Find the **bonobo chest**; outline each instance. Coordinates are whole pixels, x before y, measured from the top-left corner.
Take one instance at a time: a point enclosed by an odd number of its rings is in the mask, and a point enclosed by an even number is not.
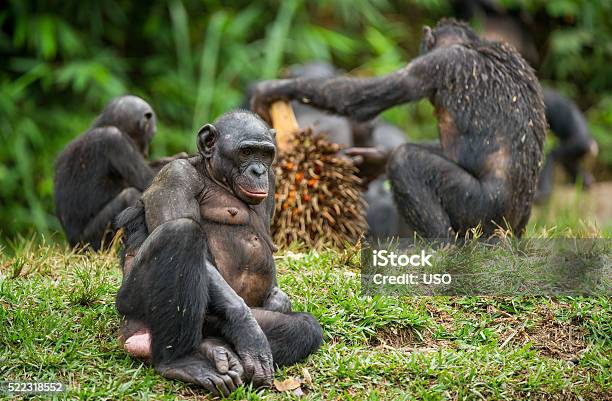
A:
[[[225,189],[209,181],[199,197],[200,212],[210,251],[216,266],[227,282],[249,306],[261,306],[273,283],[274,276],[272,247],[265,221],[254,209],[263,205],[252,208],[248,206]]]

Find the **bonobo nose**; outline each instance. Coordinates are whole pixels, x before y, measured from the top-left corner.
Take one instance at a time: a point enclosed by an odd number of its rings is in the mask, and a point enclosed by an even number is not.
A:
[[[248,170],[249,172],[257,177],[259,177],[263,175],[266,171],[265,167],[259,164],[255,165],[251,165]]]

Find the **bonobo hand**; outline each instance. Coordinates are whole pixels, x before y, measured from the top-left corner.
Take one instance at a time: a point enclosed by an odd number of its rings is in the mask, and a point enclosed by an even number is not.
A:
[[[245,374],[245,380],[251,380],[255,386],[271,386],[273,379],[273,374],[274,370],[272,353],[267,339],[261,328],[257,325],[257,330],[249,330],[249,334],[242,336],[236,341],[235,348],[237,353],[241,359]]]
[[[199,352],[212,362],[219,374],[229,375],[237,386],[243,384],[241,379],[244,373],[244,370],[237,355],[234,353],[229,345],[219,339],[213,338],[206,338],[200,345]]]
[[[293,80],[284,79],[282,80],[272,80],[260,82],[256,85],[251,98],[250,105],[251,110],[256,113],[270,124],[271,122],[269,111],[271,103],[280,99],[288,99],[291,94],[291,84]]]
[[[284,313],[290,312],[292,307],[291,302],[287,294],[281,290],[278,286],[275,286],[270,293],[264,302],[263,307],[266,310]]]
[[[362,185],[367,188],[369,183],[381,175],[385,173],[386,166],[389,155],[390,152],[381,148],[373,147],[353,147],[345,149],[343,153],[352,159],[353,163],[360,169],[358,174],[362,179]]]

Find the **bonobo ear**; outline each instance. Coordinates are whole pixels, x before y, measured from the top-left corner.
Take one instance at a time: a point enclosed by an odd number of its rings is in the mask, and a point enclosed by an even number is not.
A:
[[[276,137],[276,130],[272,128],[272,129],[269,130],[270,137],[273,139],[277,138]]]
[[[218,132],[215,126],[211,124],[206,124],[198,131],[197,144],[198,149],[201,154],[206,157],[211,157],[213,149],[218,137]]]
[[[435,37],[433,34],[432,30],[429,26],[425,25],[424,27],[423,25],[423,41],[425,44],[427,48],[427,50],[431,50],[434,47],[435,43]]]

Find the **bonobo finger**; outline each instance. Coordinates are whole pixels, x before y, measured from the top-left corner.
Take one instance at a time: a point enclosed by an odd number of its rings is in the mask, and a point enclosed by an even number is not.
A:
[[[236,388],[242,385],[243,383],[242,379],[241,374],[235,371],[231,370],[229,372],[228,370],[228,375],[232,380]]]
[[[244,373],[245,373],[245,377],[247,380],[252,379],[255,373],[255,364],[253,359],[250,355],[246,354],[247,355],[240,356],[242,357]]]
[[[252,380],[256,386],[270,386],[272,382],[272,373],[270,364],[264,363],[257,363],[255,373]]]
[[[223,381],[225,386],[228,390],[230,393],[236,390],[237,386],[238,387],[234,382],[233,378],[228,374],[229,375],[223,375],[222,378]]]
[[[370,161],[375,162],[384,161],[388,156],[388,152],[379,148],[375,147],[353,147],[345,150],[346,155],[353,157],[361,157]]]
[[[222,374],[226,374],[228,372],[229,368],[228,354],[223,348],[217,347],[214,351],[214,360],[215,366],[218,372]]]
[[[207,378],[201,385],[203,387],[208,391],[214,395],[217,396],[221,396],[220,392],[211,378]]]
[[[266,386],[271,386],[273,381],[273,369],[272,364],[266,364],[262,367],[264,367],[264,381],[263,385]]]
[[[235,372],[239,377],[243,377],[244,373],[244,369],[241,362],[239,358],[238,358],[234,355],[230,355],[229,361],[229,365],[228,374],[231,372]]]
[[[215,385],[215,386],[219,393],[225,396],[229,395],[231,392],[229,388],[227,387],[225,382],[223,376],[217,376],[212,379],[212,380]]]
[[[354,157],[350,157],[351,162],[356,166],[358,166],[364,163],[364,161],[365,161],[363,156],[352,156]]]
[[[254,386],[258,387],[265,386],[266,379],[265,376],[263,369],[260,365],[255,368],[255,372],[251,380]]]

